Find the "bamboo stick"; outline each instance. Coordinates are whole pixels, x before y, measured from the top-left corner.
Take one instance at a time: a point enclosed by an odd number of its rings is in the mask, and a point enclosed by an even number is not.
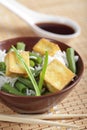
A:
[[[57,119],[64,119],[77,118],[83,118],[87,117],[87,114],[35,114],[37,115],[33,114],[28,114],[30,115],[26,114],[28,115],[22,114],[17,114],[18,116],[25,117],[34,118],[41,119],[45,119],[49,120],[50,118],[50,120],[54,119],[52,120]]]
[[[79,128],[75,125],[74,125],[66,123],[62,123],[51,121],[38,119],[28,118],[30,117],[25,115],[25,116],[11,115],[10,115],[0,114],[0,121],[14,122],[19,123],[23,123],[36,124],[44,124],[42,125],[46,124],[44,125],[57,126],[71,128]]]

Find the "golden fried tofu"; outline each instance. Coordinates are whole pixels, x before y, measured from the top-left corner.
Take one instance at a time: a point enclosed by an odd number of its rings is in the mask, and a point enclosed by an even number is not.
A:
[[[24,75],[22,74],[26,75],[27,74],[25,69],[21,62],[19,60],[16,55],[12,50],[11,52],[7,53],[6,58],[5,56],[6,68],[6,75],[10,75],[9,76],[13,74],[21,74]],[[27,65],[29,66],[29,52],[27,51],[21,51],[19,52],[20,54],[23,58]]]
[[[47,50],[49,52],[47,53],[51,56],[52,56],[59,50],[60,50],[59,46],[58,45],[54,43],[49,41],[49,40],[43,38],[37,42],[33,48],[33,51],[40,53],[42,55],[44,55]]]
[[[6,75],[9,76],[11,75],[11,72],[9,70],[9,59],[8,61],[9,57],[8,59],[8,53],[5,58],[6,68]]]
[[[45,80],[44,78],[47,88],[50,90],[48,91],[54,92],[62,90],[74,77],[76,75],[64,65],[59,61],[58,60],[54,60],[49,64],[48,64],[45,76]]]

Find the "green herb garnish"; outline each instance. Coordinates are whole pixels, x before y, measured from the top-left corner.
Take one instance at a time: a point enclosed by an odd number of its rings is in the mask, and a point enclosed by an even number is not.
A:
[[[39,86],[40,92],[42,89],[43,83],[46,70],[48,63],[48,52],[46,52],[45,55],[43,67],[42,71],[40,75]]]
[[[22,57],[19,53],[17,49],[13,46],[12,47],[13,49],[18,58],[23,65],[32,83],[34,87],[36,94],[36,96],[40,96],[41,94],[40,95],[40,90],[34,77],[30,69],[26,64],[26,63]]]

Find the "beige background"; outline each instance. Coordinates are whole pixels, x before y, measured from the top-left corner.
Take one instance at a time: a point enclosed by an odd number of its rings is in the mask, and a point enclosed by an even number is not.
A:
[[[78,37],[74,39],[69,43],[67,43],[79,52],[83,59],[85,68],[83,76],[80,82],[67,98],[60,104],[50,110],[50,111],[54,113],[58,112],[63,113],[87,113],[87,8],[87,0],[18,0],[18,2],[20,2],[30,9],[43,13],[55,15],[66,16],[76,21],[80,25],[81,29],[81,35]],[[1,5],[0,6],[0,40],[4,40],[10,38],[22,36],[35,36],[34,32],[30,29],[29,25],[27,24],[14,14],[7,9]],[[59,128],[46,126],[39,125],[21,124],[4,122],[0,122],[0,129],[3,130],[46,130],[55,130]],[[87,128],[87,119],[85,118],[83,119],[79,119],[67,121],[72,123],[77,124],[80,126],[80,130],[86,130]],[[14,113],[13,111],[8,108],[0,102],[0,112],[5,113]],[[62,129],[65,130],[65,129],[66,128]]]

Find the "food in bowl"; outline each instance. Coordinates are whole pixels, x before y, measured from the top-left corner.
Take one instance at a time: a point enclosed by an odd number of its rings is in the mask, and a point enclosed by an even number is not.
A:
[[[5,56],[3,60],[3,63],[2,61],[0,62],[1,66],[0,69],[1,74],[0,78],[2,81],[2,77],[8,79],[8,77],[10,77],[10,81],[4,81],[2,86],[1,84],[1,91],[4,91],[8,93],[24,96],[39,96],[44,95],[48,93],[52,93],[55,92],[60,91],[68,84],[73,80],[76,75],[74,70],[71,69],[74,67],[76,70],[76,63],[75,58],[74,51],[72,48],[68,48],[66,51],[62,52],[62,51],[58,45],[44,38],[42,38],[34,45],[31,52],[25,50],[26,46],[25,43],[21,42],[17,42],[16,46],[15,47],[13,46],[4,54]],[[69,68],[69,62],[70,60],[70,65],[72,68]],[[4,74],[3,71],[3,67],[4,69]],[[72,55],[69,54],[71,53]]]
[[[82,76],[84,68],[83,62],[82,59],[79,54],[75,51],[74,50],[75,54],[75,58],[77,62],[75,62],[75,64],[77,66],[74,66],[73,64],[73,68],[70,64],[68,67],[72,69],[71,71],[73,72],[75,76],[74,77],[70,82],[70,83],[66,85],[60,90],[49,92],[47,86],[45,86],[46,88],[44,92],[44,87],[41,89],[43,90],[41,95],[39,96],[34,95],[37,93],[29,92],[27,93],[31,95],[25,96],[26,95],[13,94],[3,91],[0,90],[0,98],[4,104],[11,108],[13,110],[19,113],[42,113],[47,111],[55,105],[60,103],[72,90],[80,80]],[[18,42],[23,42],[26,47],[25,50],[31,52],[32,52],[32,48],[43,38],[40,37],[18,37],[20,38],[15,38],[2,41],[0,41],[0,58],[3,63],[4,58],[5,58],[7,53],[12,46],[12,44],[15,48]],[[64,43],[50,39],[46,39],[49,41],[57,45],[58,45],[61,50],[62,51],[58,51],[58,53],[53,56],[47,56],[49,57],[48,64],[50,64],[55,58],[59,60],[60,60],[63,65],[67,66],[67,62],[66,63],[65,53],[68,47],[69,48],[71,47],[69,46]],[[18,77],[11,78],[13,77],[10,76],[6,76],[4,69],[5,66],[3,66],[3,75],[1,71],[0,78],[0,86],[2,86],[4,81],[11,83],[13,86]],[[25,78],[27,78],[25,74],[25,77],[20,77],[24,83]],[[68,54],[69,54],[73,55],[70,52],[73,52],[69,50]],[[25,89],[23,90],[24,92],[22,93],[25,93]],[[64,60],[61,58],[62,56],[64,59]],[[27,83],[27,81],[25,81],[26,85]],[[75,72],[75,68],[76,67],[76,70]],[[70,60],[73,61],[73,59]],[[30,86],[32,87],[31,84]],[[42,55],[41,57],[43,57]],[[42,47],[41,48],[42,50]],[[47,71],[47,68],[46,69]],[[56,76],[55,77],[56,79]],[[28,83],[29,85],[29,82]]]

